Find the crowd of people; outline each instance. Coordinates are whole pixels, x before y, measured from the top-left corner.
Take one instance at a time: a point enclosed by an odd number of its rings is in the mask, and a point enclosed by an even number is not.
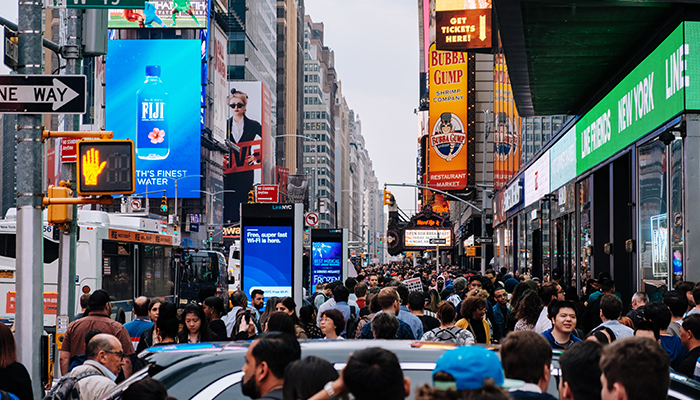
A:
[[[700,381],[700,285],[681,281],[675,288],[652,300],[643,291],[631,297],[629,312],[623,313],[623,302],[609,274],[603,273],[594,279],[588,279],[582,294],[574,287],[565,287],[555,270],[550,282],[540,282],[539,278],[491,270],[467,273],[456,268],[431,269],[402,264],[366,267],[354,278],[317,284],[299,305],[290,297],[269,297],[261,290],[232,292],[226,305],[213,287],[202,289],[199,303],[179,308],[171,302],[140,297],[133,301],[134,320],[123,325],[112,319],[108,292],[100,289],[80,299],[86,311],[68,326],[59,356],[60,374],[74,378],[82,400],[98,400],[144,364],[136,355],[146,348],[170,344],[242,340],[253,341],[245,363],[260,363],[266,353],[283,358],[268,362],[270,382],[249,381],[243,392],[253,398],[266,398],[323,399],[350,392],[360,400],[366,383],[378,378],[364,375],[350,361],[389,368],[396,359],[390,352],[377,350],[355,352],[344,371],[334,376],[326,361],[309,357],[299,361],[297,339],[322,340],[367,339],[405,339],[429,342],[500,344],[501,360],[489,356],[494,353],[477,346],[458,347],[438,360],[433,386],[419,388],[415,398],[457,398],[449,390],[496,398],[545,398],[553,349],[561,352],[562,379],[559,383],[560,398],[589,398],[576,393],[627,390],[627,398],[633,398],[630,376],[639,376],[639,370],[622,374],[631,362],[661,373],[668,388],[668,369]],[[0,388],[21,400],[32,400],[31,377],[17,360],[14,339],[9,328],[0,322]],[[328,386],[320,388],[280,385],[286,373],[303,378],[303,369],[327,378]],[[403,395],[411,386],[403,388],[398,370],[394,387]],[[479,360],[475,367],[456,362],[453,358]],[[507,393],[508,385],[514,379],[520,381],[518,389]],[[156,383],[152,383],[151,393],[167,395]],[[280,391],[270,396],[264,388],[273,387]],[[243,367],[247,377],[259,369]],[[373,399],[377,393],[365,393]],[[491,375],[479,377],[486,370]]]

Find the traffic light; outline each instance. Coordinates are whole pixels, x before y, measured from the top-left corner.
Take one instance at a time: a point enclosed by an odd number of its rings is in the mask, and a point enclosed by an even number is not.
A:
[[[80,195],[101,195],[132,194],[135,190],[134,143],[130,140],[80,140],[77,145],[77,190]]]
[[[248,192],[248,203],[251,204],[255,203],[255,192],[256,191],[252,190]]]
[[[213,231],[210,231],[209,234],[209,240],[212,241],[213,241]]]
[[[161,204],[160,208],[162,212],[167,212],[168,210],[168,201],[167,196],[162,196]]]
[[[70,223],[73,219],[73,205],[67,204],[48,205],[48,222],[51,224],[59,224]],[[66,187],[50,185],[48,188],[48,198],[67,198],[72,197],[72,191]]]
[[[384,190],[383,193],[383,205],[390,205],[392,196],[391,192]]]
[[[177,236],[178,234],[178,224],[173,224],[173,234]]]

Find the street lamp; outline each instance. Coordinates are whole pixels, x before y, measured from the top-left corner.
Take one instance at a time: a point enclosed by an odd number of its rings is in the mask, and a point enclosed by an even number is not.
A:
[[[194,177],[198,177],[202,178],[204,176],[202,175],[188,175],[178,178],[174,178],[175,184],[175,224],[179,224],[179,217],[178,198],[178,181],[182,179]]]
[[[213,226],[213,221],[214,201],[214,197],[218,194],[229,192],[237,192],[234,190],[222,190],[214,192],[213,193],[208,191],[200,190],[190,190],[196,192],[204,193],[212,197],[211,202],[210,222],[207,224]],[[212,244],[210,240],[210,249],[211,251]]]
[[[314,161],[315,159],[314,178],[314,190],[313,194],[314,196],[314,200],[312,204],[314,204],[313,211],[318,211],[316,205],[318,198],[318,182],[317,178],[318,170],[318,144],[319,140],[315,138],[310,136],[290,134],[285,134],[279,135],[274,136],[275,138],[288,137],[298,137],[303,138],[306,140],[313,140],[315,143],[315,154]]]

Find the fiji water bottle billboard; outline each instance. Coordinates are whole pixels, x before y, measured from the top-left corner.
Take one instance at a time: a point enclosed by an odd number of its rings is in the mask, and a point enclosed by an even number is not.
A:
[[[178,179],[178,198],[199,197],[200,179],[196,176],[200,174],[200,77],[201,73],[200,40],[110,40],[105,69],[105,129],[113,131],[115,139],[131,139],[135,142],[136,164],[136,192],[154,192],[165,190],[166,196],[175,197],[175,180]],[[150,197],[162,196],[161,192]],[[188,179],[179,179],[194,175]]]

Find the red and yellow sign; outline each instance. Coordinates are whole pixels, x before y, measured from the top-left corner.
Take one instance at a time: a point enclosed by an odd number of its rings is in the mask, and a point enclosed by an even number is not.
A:
[[[44,314],[49,315],[57,315],[57,299],[58,293],[52,292],[44,292],[43,294]],[[6,297],[6,313],[10,314],[14,314],[16,309],[16,291],[8,291]]]
[[[521,152],[521,133],[522,121],[516,109],[504,55],[500,53],[495,55],[494,70],[494,105],[495,119],[494,156],[494,189],[497,190],[503,187],[508,181],[520,168]]]
[[[466,53],[436,51],[434,43],[431,47],[429,60],[430,88],[429,124],[430,134],[428,142],[428,187],[443,190],[464,190],[468,183],[468,123],[467,119],[468,97],[468,57]]]
[[[111,240],[140,243],[167,245],[172,245],[173,241],[172,236],[149,233],[121,230],[113,229],[109,229],[109,239]]]
[[[82,195],[99,195],[132,194],[135,188],[134,147],[132,140],[82,140],[77,143],[77,168],[78,180],[77,185],[78,193]]]
[[[436,0],[435,39],[436,49],[448,51],[485,50],[493,48],[492,25],[492,0]]]

